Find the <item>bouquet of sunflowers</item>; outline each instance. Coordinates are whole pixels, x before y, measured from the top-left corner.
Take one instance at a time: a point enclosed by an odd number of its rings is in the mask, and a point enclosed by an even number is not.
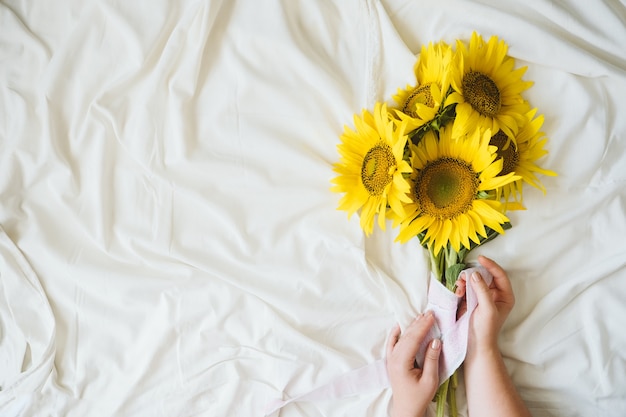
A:
[[[333,191],[343,194],[338,209],[347,211],[349,217],[359,211],[361,226],[367,235],[372,234],[375,220],[383,231],[388,219],[399,231],[396,241],[404,243],[415,237],[429,253],[433,275],[452,292],[469,251],[501,234],[511,226],[506,211],[523,209],[522,186],[528,184],[545,191],[536,174],[554,176],[554,172],[539,167],[535,162],[548,152],[543,148],[547,140],[541,129],[543,118],[521,95],[533,84],[522,79],[527,67],[515,68],[515,60],[507,55],[508,45],[494,35],[487,41],[474,32],[468,44],[458,39],[455,47],[442,42],[422,47],[414,68],[416,82],[393,95],[394,105],[376,103],[373,111],[365,110],[354,118],[354,129],[345,126],[338,149],[341,160],[334,165]],[[443,416],[446,401],[453,416],[457,415],[455,396],[456,373],[441,385],[436,396],[438,416]]]

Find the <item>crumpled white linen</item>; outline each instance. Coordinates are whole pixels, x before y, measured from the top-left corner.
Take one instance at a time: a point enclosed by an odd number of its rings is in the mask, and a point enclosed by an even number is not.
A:
[[[542,179],[548,193],[525,189],[527,211],[511,213],[512,230],[477,251],[496,260],[508,271],[518,301],[499,339],[507,367],[534,416],[621,416],[626,414],[626,339],[619,317],[624,317],[626,201],[626,122],[619,111],[626,106],[625,7],[618,2],[482,1],[325,0],[313,2],[239,0],[123,2],[64,0],[34,4],[27,0],[5,0],[0,3],[0,223],[37,278],[42,290],[27,289],[29,280],[11,280],[10,294],[22,294],[19,311],[39,311],[40,320],[3,314],[2,345],[0,372],[4,385],[29,380],[19,400],[1,391],[0,415],[41,416],[254,416],[278,394],[305,392],[341,374],[370,364],[383,356],[385,339],[395,323],[405,324],[426,308],[428,261],[419,243],[395,244],[396,230],[378,231],[365,239],[357,220],[335,210],[339,197],[329,191],[339,135],[355,114],[413,82],[412,65],[422,43],[469,38],[471,31],[502,36],[534,85],[526,97],[544,114],[549,154],[541,162],[560,176]],[[386,413],[391,393],[387,389],[343,400],[292,405],[280,415],[377,416]],[[0,299],[2,313],[19,301]],[[29,362],[25,342],[32,340]]]
[[[41,390],[52,371],[55,352],[55,325],[54,318],[45,294],[36,276],[28,263],[0,226],[0,301],[0,364],[2,368],[0,375],[0,409],[6,409],[6,415],[18,415],[32,399],[33,394]]]

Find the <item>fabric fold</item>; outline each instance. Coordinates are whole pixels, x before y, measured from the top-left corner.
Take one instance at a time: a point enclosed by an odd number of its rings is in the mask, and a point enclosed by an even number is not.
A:
[[[52,371],[55,354],[55,320],[47,298],[39,281],[27,260],[0,226],[0,320],[2,321],[0,339],[0,415],[18,415],[19,411],[34,393],[40,391]]]

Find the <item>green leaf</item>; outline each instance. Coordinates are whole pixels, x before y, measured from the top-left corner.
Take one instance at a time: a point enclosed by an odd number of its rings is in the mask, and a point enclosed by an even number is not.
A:
[[[445,272],[446,287],[452,291],[453,291],[459,274],[467,266],[463,263],[457,263],[448,267]]]

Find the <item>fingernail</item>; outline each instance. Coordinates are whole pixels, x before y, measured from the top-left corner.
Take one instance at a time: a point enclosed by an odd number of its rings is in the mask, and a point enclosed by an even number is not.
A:
[[[425,314],[420,313],[420,315],[419,313],[415,319],[415,321],[417,321],[421,319],[424,315]]]
[[[431,343],[431,347],[434,351],[435,350],[439,349],[441,343],[439,339],[433,339],[433,341]]]
[[[477,273],[479,272],[473,272],[471,277],[473,281],[478,282],[481,278],[479,274]]]

